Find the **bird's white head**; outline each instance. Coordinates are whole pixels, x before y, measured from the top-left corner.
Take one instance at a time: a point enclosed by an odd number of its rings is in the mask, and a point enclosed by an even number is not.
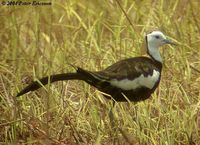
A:
[[[174,44],[169,40],[168,40],[164,34],[162,32],[158,31],[154,31],[146,35],[147,50],[149,55],[154,59],[157,61],[162,62],[162,59],[159,52],[158,48],[163,45],[166,44]]]

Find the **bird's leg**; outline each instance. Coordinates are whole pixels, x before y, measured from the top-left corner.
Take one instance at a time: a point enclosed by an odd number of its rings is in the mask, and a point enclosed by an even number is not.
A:
[[[114,117],[113,111],[115,108],[115,102],[116,101],[112,100],[112,105],[109,111],[109,117],[112,129],[114,129],[114,133],[116,130],[117,129],[115,115]]]

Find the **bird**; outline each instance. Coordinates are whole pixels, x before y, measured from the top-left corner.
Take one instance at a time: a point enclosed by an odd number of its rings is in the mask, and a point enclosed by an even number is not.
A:
[[[84,81],[90,85],[98,89],[107,99],[111,99],[118,102],[128,102],[126,101],[135,102],[142,101],[148,99],[158,86],[161,78],[162,68],[163,63],[162,58],[160,54],[159,48],[166,44],[176,44],[170,40],[160,31],[156,30],[149,33],[145,35],[146,47],[148,56],[140,56],[124,59],[117,62],[108,67],[103,70],[99,71],[89,71],[79,67],[76,67],[76,72],[68,73],[56,74],[44,77],[38,80],[31,83],[26,87],[17,93],[16,97],[23,95],[31,91],[34,91],[49,83],[60,81],[69,80],[79,80]]]

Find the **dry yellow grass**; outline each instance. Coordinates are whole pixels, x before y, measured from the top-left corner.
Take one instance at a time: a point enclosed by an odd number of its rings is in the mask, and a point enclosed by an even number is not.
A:
[[[157,145],[190,144],[200,144],[200,23],[199,6],[200,4],[198,0],[170,0],[166,1],[162,0],[157,1],[153,0],[145,1],[137,0],[133,1],[129,0],[119,1],[134,26],[131,25],[115,0],[108,0],[104,1],[100,0],[92,1],[94,0],[52,0],[52,6],[12,6],[0,5],[0,91],[0,144],[93,144],[97,145],[102,144],[153,144]],[[30,93],[19,98],[15,98],[16,92],[28,84],[31,80],[55,73],[68,72],[75,71],[68,64],[70,63],[91,70],[100,70],[121,59],[131,57],[137,56],[142,54],[143,41],[145,33],[153,29],[160,29],[179,45],[175,47],[163,47],[161,51],[164,61],[164,69],[160,86],[151,98],[143,102],[137,103],[117,103],[113,111],[115,118],[115,129],[113,129],[109,118],[109,111],[112,105],[111,101],[106,100],[98,91],[83,82],[77,81],[59,82],[48,86],[35,92]]]

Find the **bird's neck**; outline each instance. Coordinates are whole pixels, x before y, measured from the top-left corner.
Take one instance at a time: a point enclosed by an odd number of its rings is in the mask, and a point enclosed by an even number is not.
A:
[[[158,61],[156,62],[162,63],[162,59],[159,51],[159,46],[156,45],[152,43],[147,43],[147,52],[153,60]]]

